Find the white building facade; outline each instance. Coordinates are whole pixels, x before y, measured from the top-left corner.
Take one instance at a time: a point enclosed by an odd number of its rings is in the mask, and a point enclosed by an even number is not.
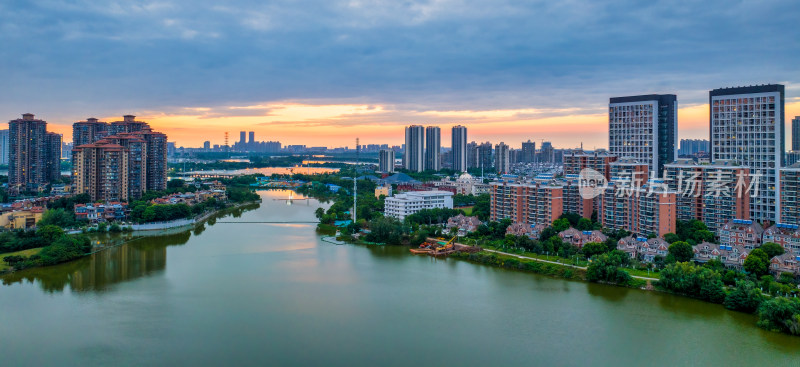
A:
[[[396,195],[385,199],[385,216],[392,217],[402,221],[408,216],[424,209],[444,208],[453,209],[453,193],[446,191],[415,191]]]

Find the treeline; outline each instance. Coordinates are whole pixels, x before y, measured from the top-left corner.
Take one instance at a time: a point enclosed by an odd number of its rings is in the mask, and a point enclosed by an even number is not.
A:
[[[738,273],[735,279],[726,279],[716,265],[697,265],[686,262],[670,264],[661,271],[658,286],[665,290],[710,302],[723,304],[726,308],[737,311],[756,314],[758,318],[758,325],[763,328],[800,336],[800,301],[797,297],[798,293],[797,284],[792,274],[784,273],[776,280],[772,275],[765,275],[757,278],[755,274]]]
[[[481,252],[471,254],[456,252],[451,257],[467,260],[475,263],[493,266],[551,276],[559,277],[569,279],[583,280],[588,275],[583,270],[569,267],[567,266],[516,258],[512,257]]]
[[[65,234],[64,230],[54,225],[40,226],[36,231],[23,231],[5,232],[0,237],[3,245],[7,245],[8,241],[16,241],[24,247],[30,248],[43,247],[39,253],[28,257],[16,255],[4,256],[2,261],[17,270],[30,267],[54,265],[72,260],[86,255],[91,249],[91,241],[86,235],[72,236]],[[24,248],[20,248],[12,251],[18,251]]]

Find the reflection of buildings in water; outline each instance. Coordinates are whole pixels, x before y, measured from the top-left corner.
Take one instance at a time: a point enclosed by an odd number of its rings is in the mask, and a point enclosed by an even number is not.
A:
[[[70,284],[72,289],[76,291],[103,290],[116,283],[142,277],[156,271],[160,271],[166,269],[166,246],[148,249],[133,245],[126,245],[118,247],[111,248],[92,255],[92,260],[89,265],[73,273]]]

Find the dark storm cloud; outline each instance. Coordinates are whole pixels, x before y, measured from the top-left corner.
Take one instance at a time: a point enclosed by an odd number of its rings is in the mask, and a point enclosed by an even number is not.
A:
[[[279,100],[356,100],[362,103],[387,103],[417,111],[434,110],[520,108],[603,108],[609,96],[639,93],[678,93],[682,104],[703,103],[712,88],[742,84],[784,82],[795,95],[800,55],[800,4],[796,1],[593,1],[334,1],[240,1],[196,0],[175,1],[9,0],[0,3],[0,73],[4,86],[0,92],[0,110],[8,118],[26,110],[78,116],[136,110],[152,110],[198,106],[242,105]]]

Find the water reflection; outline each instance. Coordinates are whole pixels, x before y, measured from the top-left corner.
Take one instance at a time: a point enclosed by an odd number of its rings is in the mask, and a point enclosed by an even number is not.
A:
[[[44,291],[50,293],[63,292],[67,286],[74,292],[105,291],[112,288],[115,284],[163,272],[166,268],[167,254],[167,247],[184,245],[193,235],[197,236],[203,233],[207,225],[213,225],[217,218],[228,216],[239,217],[246,211],[258,208],[260,204],[253,204],[229,210],[214,216],[205,223],[197,225],[194,229],[179,228],[171,230],[152,232],[90,234],[93,243],[101,243],[105,248],[85,258],[59,265],[48,267],[27,269],[6,275],[2,278],[3,286],[26,282],[38,284]]]

